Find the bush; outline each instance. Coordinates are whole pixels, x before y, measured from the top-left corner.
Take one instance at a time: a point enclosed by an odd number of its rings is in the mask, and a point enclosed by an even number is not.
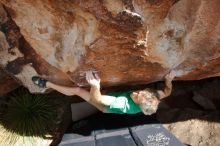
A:
[[[16,141],[16,136],[20,136],[43,137],[51,130],[55,122],[56,118],[56,110],[55,105],[51,102],[47,96],[43,95],[35,95],[31,94],[26,90],[20,90],[12,95],[9,100],[7,104],[7,108],[5,112],[2,117],[1,123],[5,130],[0,130],[2,131],[6,131],[3,133],[7,133],[5,136],[8,141]],[[1,126],[0,128],[3,129]]]

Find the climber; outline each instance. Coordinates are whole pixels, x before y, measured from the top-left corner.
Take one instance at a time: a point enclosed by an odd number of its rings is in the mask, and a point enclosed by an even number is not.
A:
[[[79,96],[94,106],[101,111],[106,113],[129,114],[135,114],[141,112],[142,112],[146,115],[150,115],[154,113],[156,113],[158,106],[161,100],[162,99],[170,95],[171,94],[172,86],[172,80],[173,80],[175,76],[175,72],[171,71],[170,73],[165,76],[165,87],[163,91],[161,90],[156,90],[148,89],[135,91],[119,92],[110,93],[107,95],[102,95],[100,91],[100,80],[99,76],[95,73],[91,71],[87,71],[89,72],[86,72],[86,79],[88,83],[89,83],[91,87],[90,92],[86,90],[79,87],[67,87],[58,85],[36,76],[32,77],[32,81],[37,85],[40,87],[45,88],[51,88],[66,95],[70,96],[75,95]]]

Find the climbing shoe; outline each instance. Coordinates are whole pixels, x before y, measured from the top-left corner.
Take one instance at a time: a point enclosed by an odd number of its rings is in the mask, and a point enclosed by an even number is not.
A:
[[[46,86],[46,82],[48,81],[37,76],[33,76],[32,79],[33,83],[37,85],[42,88],[45,88]]]

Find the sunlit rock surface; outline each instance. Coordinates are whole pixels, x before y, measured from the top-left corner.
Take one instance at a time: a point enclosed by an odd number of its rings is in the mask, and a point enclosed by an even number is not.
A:
[[[85,77],[85,71],[90,70],[97,71],[101,78],[103,86],[140,84],[163,80],[164,75],[172,69],[177,70],[178,80],[194,80],[216,76],[220,75],[220,0],[155,0],[103,0],[99,1],[83,0],[58,0],[54,1],[42,0],[0,0],[2,4],[0,8],[0,65],[32,92],[44,92],[32,83],[31,78],[34,75],[39,75],[54,82],[64,85],[74,85],[86,86]]]

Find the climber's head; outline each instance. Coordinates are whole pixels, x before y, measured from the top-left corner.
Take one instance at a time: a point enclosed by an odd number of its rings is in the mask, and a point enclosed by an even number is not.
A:
[[[130,95],[132,99],[135,103],[139,105],[142,111],[145,115],[150,115],[154,113],[156,113],[158,106],[159,102],[160,102],[156,96],[155,95],[153,91],[148,89],[144,89],[146,90],[139,90],[134,92]]]

